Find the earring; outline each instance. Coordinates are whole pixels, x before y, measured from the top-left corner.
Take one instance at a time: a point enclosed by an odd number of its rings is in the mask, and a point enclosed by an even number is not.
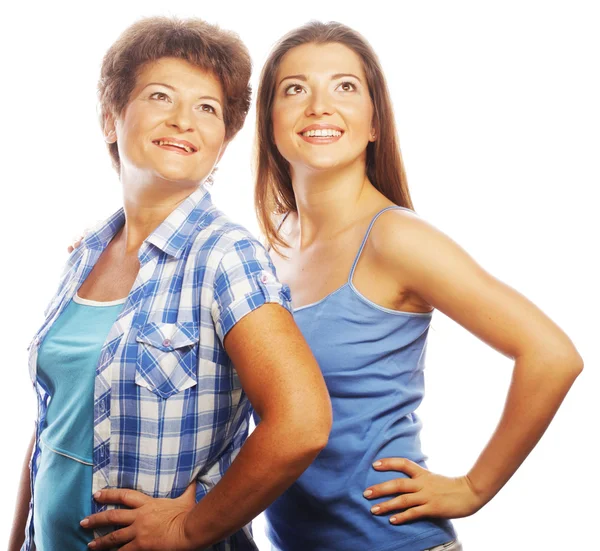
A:
[[[214,176],[218,169],[219,168],[215,166],[211,172],[204,181],[204,184],[208,186],[212,186],[214,183]]]

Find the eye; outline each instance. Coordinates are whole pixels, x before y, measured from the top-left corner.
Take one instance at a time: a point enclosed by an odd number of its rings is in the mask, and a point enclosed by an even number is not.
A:
[[[356,90],[356,86],[353,82],[347,81],[345,81],[341,83],[335,88],[340,89],[344,92],[350,92]]]
[[[216,110],[212,105],[208,104],[201,104],[200,106],[200,110],[204,112],[215,114],[216,114]]]
[[[301,85],[297,84],[292,84],[288,86],[285,89],[284,93],[287,95],[296,95],[301,93],[304,89]]]
[[[155,99],[161,101],[169,101],[170,99],[168,95],[162,92],[155,92],[150,95],[150,99]]]

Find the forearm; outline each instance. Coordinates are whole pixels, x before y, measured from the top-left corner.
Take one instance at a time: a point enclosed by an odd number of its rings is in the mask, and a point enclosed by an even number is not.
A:
[[[495,432],[467,476],[474,491],[482,498],[482,504],[487,503],[503,486],[512,476],[537,443],[547,428],[582,367],[581,359],[575,354],[561,361],[531,357],[522,357],[516,360],[510,388],[503,413]]]
[[[284,422],[278,421],[271,423],[263,420],[246,441],[238,455],[221,480],[196,506],[189,516],[185,527],[186,535],[201,549],[219,541],[243,527],[261,512],[292,484],[310,464],[325,445],[328,431],[313,430],[309,435],[304,427],[312,425],[306,423],[302,429],[298,430]]]
[[[8,547],[8,551],[19,551],[23,544],[25,536],[25,528],[27,520],[31,495],[30,486],[30,473],[29,462],[31,455],[35,438],[35,432],[27,449],[21,472],[20,480],[19,484],[16,503],[11,532]]]

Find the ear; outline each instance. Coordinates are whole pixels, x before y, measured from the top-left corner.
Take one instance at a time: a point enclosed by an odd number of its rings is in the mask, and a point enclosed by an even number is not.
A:
[[[104,117],[104,127],[103,129],[105,142],[111,144],[117,142],[116,125],[116,121],[114,115],[111,113],[106,113]]]
[[[375,128],[371,128],[371,131],[369,137],[369,141],[371,142],[375,142],[377,138],[377,133]]]

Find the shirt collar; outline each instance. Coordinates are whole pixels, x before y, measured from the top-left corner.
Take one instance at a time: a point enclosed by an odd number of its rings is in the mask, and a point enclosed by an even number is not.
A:
[[[148,237],[145,242],[153,245],[162,251],[176,258],[180,258],[186,247],[192,234],[198,227],[204,216],[213,206],[210,194],[202,184],[201,186],[180,203],[167,217]],[[125,223],[125,216],[124,209],[120,208],[119,210],[93,230],[84,238],[83,244],[89,248],[103,250]]]

